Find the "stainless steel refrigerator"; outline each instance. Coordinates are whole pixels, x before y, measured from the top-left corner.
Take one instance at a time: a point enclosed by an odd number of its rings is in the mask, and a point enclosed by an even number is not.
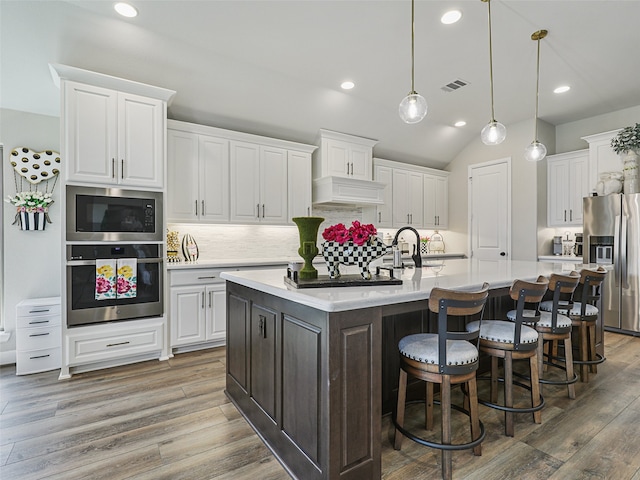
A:
[[[600,263],[609,270],[604,287],[600,306],[605,328],[635,335],[640,335],[640,194],[616,194],[583,198],[584,215],[583,236],[583,263]]]

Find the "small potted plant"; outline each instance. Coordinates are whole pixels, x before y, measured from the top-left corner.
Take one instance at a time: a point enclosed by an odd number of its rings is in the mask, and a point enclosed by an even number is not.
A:
[[[48,208],[53,202],[51,193],[45,193],[37,191],[18,192],[13,196],[9,196],[5,201],[16,206],[17,212],[13,225],[20,220],[21,230],[44,230],[47,222],[52,223],[48,216]]]
[[[640,123],[637,123],[633,126],[629,126],[622,129],[611,141],[611,146],[615,153],[625,155],[623,171],[624,177],[624,193],[637,193],[640,189],[638,178],[638,160],[640,149]]]
[[[640,123],[637,123],[633,126],[629,126],[622,129],[611,141],[611,146],[615,153],[620,154],[626,152],[640,150]]]

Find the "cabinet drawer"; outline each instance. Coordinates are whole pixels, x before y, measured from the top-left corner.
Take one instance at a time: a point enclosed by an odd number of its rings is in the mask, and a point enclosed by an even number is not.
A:
[[[22,317],[19,316],[17,319],[17,328],[18,330],[26,328],[47,327],[58,326],[61,324],[61,316],[59,312],[57,314],[49,315],[42,315]]]
[[[25,352],[16,351],[16,374],[21,375],[47,371],[60,368],[61,364],[61,347]]]
[[[58,297],[58,303],[38,303],[38,300],[29,300],[21,302],[16,306],[16,313],[18,317],[24,317],[57,316],[59,317],[61,313],[61,308]],[[47,300],[46,298],[41,300]]]
[[[239,270],[236,268],[204,269],[174,270],[170,271],[170,286],[211,284],[218,283],[224,283],[224,279],[220,278],[220,273],[224,271]]]
[[[137,355],[161,350],[163,345],[163,322],[155,322],[151,324],[147,324],[136,326],[123,326],[119,324],[112,324],[109,331],[99,328],[93,330],[89,327],[80,332],[69,332],[67,339],[68,364],[71,366]]]
[[[18,328],[16,332],[16,350],[19,352],[24,352],[43,349],[56,348],[61,348],[61,328],[58,326],[53,326],[51,327],[29,328]]]

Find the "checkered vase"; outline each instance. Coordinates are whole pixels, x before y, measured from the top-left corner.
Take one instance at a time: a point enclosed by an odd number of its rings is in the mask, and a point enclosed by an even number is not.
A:
[[[390,247],[386,246],[380,239],[376,238],[362,246],[358,246],[350,242],[343,244],[336,242],[323,242],[322,253],[328,268],[329,277],[333,279],[340,277],[339,265],[358,266],[362,277],[367,280],[371,278],[369,267],[370,262],[386,253]]]

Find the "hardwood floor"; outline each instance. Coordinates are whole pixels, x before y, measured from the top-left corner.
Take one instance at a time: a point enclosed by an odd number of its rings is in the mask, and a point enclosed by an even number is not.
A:
[[[167,362],[154,361],[76,375],[70,381],[58,381],[58,371],[16,377],[14,365],[0,368],[0,476],[1,480],[58,479],[183,479],[284,480],[290,478],[224,395],[225,349],[219,348],[177,355]],[[533,424],[530,415],[516,415],[515,438],[504,437],[503,414],[481,405],[480,415],[487,431],[482,457],[474,457],[470,451],[453,452],[453,474],[455,479],[591,479],[640,480],[640,338],[606,332],[605,340],[607,360],[588,384],[576,383],[576,400],[568,400],[566,387],[544,386],[546,405],[542,412],[543,424]],[[382,467],[384,480],[440,478],[440,452],[405,440],[401,451],[393,450],[390,440],[392,433],[389,418],[384,418],[382,440]],[[456,418],[457,431],[468,431],[466,417]],[[480,396],[488,389],[488,382],[480,381]],[[421,414],[407,409],[407,420]]]

